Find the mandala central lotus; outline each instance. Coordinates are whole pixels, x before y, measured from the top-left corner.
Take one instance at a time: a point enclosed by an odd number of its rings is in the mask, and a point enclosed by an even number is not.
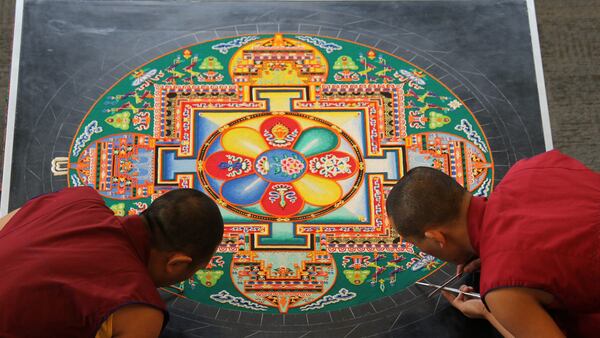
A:
[[[294,181],[299,178],[305,173],[306,165],[306,161],[302,155],[290,149],[273,149],[265,152],[258,157],[255,163],[255,167],[258,174],[267,181],[274,182],[289,182]]]
[[[344,192],[340,182],[355,175],[358,170],[358,162],[351,154],[340,149],[340,135],[334,130],[326,126],[313,126],[302,128],[297,120],[290,116],[275,116],[265,119],[257,129],[246,126],[237,126],[226,129],[220,137],[220,145],[222,149],[211,153],[203,163],[203,171],[211,178],[219,182],[220,195],[226,203],[239,206],[259,205],[264,212],[277,217],[289,217],[299,214],[307,205],[319,208],[335,204],[343,197]]]

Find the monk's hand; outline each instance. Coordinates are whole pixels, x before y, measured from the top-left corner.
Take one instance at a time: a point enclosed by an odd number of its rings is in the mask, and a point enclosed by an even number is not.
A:
[[[457,268],[456,273],[459,274],[466,273],[470,273],[479,270],[481,266],[481,260],[478,258],[471,261],[466,264],[461,264],[457,265]]]
[[[488,311],[486,309],[483,303],[480,299],[475,299],[469,298],[464,295],[464,292],[472,292],[473,288],[469,286],[463,285],[459,288],[461,292],[456,296],[448,291],[442,291],[442,295],[456,308],[469,318],[478,319],[483,319],[487,318]]]

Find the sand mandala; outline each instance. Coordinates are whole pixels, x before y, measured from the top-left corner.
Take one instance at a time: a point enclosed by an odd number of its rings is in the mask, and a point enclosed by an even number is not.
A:
[[[98,99],[86,115],[73,140],[68,159],[55,159],[55,170],[67,170],[69,186],[89,185],[97,189],[117,216],[137,214],[160,195],[174,188],[193,187],[206,193],[220,205],[226,223],[224,240],[207,268],[197,272],[191,279],[168,289],[187,298],[223,308],[262,313],[303,313],[330,311],[390,296],[439,269],[444,264],[402,241],[387,222],[383,198],[405,171],[418,166],[429,166],[447,173],[475,195],[488,195],[493,184],[493,162],[487,139],[475,118],[462,101],[439,80],[413,64],[372,47],[334,38],[300,34],[239,35],[185,47],[146,63],[118,81]]]

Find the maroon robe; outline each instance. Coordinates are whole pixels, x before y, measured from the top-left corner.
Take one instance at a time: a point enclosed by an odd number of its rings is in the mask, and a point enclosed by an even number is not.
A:
[[[166,314],[165,307],[146,268],[150,247],[149,235],[141,218],[136,216],[122,218],[116,217],[97,192],[89,187],[80,187],[40,196],[26,203],[0,232],[0,337],[93,337],[105,319],[121,307],[132,304],[142,304],[159,309]]]
[[[481,276],[480,285],[482,297],[494,289],[510,287],[526,287],[545,291],[555,296],[555,302],[548,308],[558,322],[570,337],[597,337],[600,327],[600,174],[592,172],[579,162],[556,151],[551,151],[517,163],[512,167],[488,199],[473,197],[469,209],[469,235],[472,245],[481,259]]]

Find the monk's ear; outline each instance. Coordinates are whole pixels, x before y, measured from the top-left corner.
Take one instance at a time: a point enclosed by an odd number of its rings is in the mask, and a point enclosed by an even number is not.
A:
[[[431,229],[426,231],[425,231],[424,235],[426,239],[432,241],[441,248],[444,248],[446,244],[446,237],[442,231],[435,229]]]
[[[188,270],[192,263],[192,258],[186,254],[179,252],[175,252],[170,255],[168,259],[167,266],[167,271],[170,273],[179,273],[184,272]]]

